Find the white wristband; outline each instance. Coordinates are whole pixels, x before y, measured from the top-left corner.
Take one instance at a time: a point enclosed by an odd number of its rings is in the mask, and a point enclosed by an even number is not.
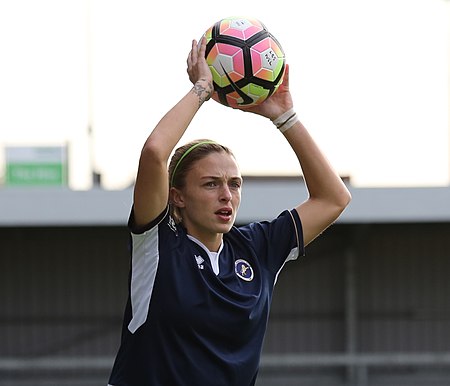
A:
[[[295,123],[299,122],[299,120],[296,114],[294,113],[287,121],[280,126],[278,128],[281,133],[283,133],[292,127]]]
[[[294,114],[294,111],[292,107],[291,109],[285,112],[278,117],[276,118],[272,121],[276,127],[278,127],[283,123],[290,117]]]
[[[283,133],[290,128],[296,123],[299,121],[299,120],[296,113],[295,113],[293,108],[291,108],[291,109],[285,112],[278,117],[272,121],[277,128]]]

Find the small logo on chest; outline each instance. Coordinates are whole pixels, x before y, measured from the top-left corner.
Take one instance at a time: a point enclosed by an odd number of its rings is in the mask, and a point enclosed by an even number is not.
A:
[[[204,260],[201,256],[197,255],[194,255],[196,261],[199,269],[204,269],[204,264],[203,266]]]
[[[178,236],[178,233],[176,228],[176,224],[173,218],[170,215],[169,220],[167,224],[171,230],[175,233],[176,236]]]
[[[241,259],[237,259],[235,263],[235,272],[237,276],[243,280],[248,281],[252,281],[254,277],[254,273],[252,268],[250,264],[245,260]]]

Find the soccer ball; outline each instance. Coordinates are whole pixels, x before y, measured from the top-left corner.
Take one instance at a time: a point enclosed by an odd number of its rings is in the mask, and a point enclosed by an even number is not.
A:
[[[229,17],[218,21],[205,32],[204,36],[207,42],[205,57],[213,76],[214,92],[212,98],[218,102],[231,107],[248,107],[262,103],[275,92],[283,80],[285,68],[285,56],[282,47],[261,21],[253,18],[237,17]]]

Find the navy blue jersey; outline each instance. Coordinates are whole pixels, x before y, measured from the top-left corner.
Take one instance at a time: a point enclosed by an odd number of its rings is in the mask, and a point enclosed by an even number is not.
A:
[[[131,213],[129,225],[131,230],[132,252],[128,300],[125,312],[121,343],[108,384],[115,386],[250,386],[255,384],[274,285],[278,275],[285,262],[295,259],[304,253],[301,223],[296,210],[285,211],[272,222],[257,222],[241,227],[233,227],[224,237],[218,256],[218,274],[214,273],[209,251],[198,241],[187,235],[184,227],[176,224],[167,210],[144,229],[135,229]]]

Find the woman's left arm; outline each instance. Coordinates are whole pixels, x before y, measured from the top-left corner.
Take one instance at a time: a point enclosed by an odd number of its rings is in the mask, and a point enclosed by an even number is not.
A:
[[[339,217],[351,200],[351,195],[344,183],[301,122],[297,121],[294,125],[283,133],[294,151],[299,161],[309,195],[306,201],[299,204],[296,208],[302,222],[304,240],[304,244],[307,245],[319,235]]]
[[[308,131],[299,120],[294,112],[293,103],[289,87],[289,67],[287,64],[283,82],[275,94],[259,105],[249,108],[241,108],[243,110],[267,117],[279,128],[291,146],[299,161],[309,195],[307,199],[299,204],[296,209],[301,219],[305,245],[311,242],[336,220],[350,202],[351,195],[344,183],[320,149]]]

